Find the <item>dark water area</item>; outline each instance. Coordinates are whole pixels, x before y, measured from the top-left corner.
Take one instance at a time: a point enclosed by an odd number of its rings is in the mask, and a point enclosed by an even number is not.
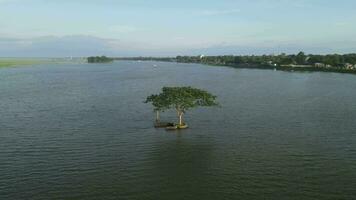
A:
[[[356,75],[318,72],[308,73],[295,73],[267,70],[254,70],[175,63],[119,61],[109,64],[62,64],[0,69],[0,199],[160,199],[356,199]],[[151,106],[143,103],[148,94],[158,93],[163,86],[192,86],[205,89],[217,95],[221,106],[216,108],[199,108],[188,112],[184,118],[191,127],[187,130],[170,132],[153,128],[154,113]],[[176,114],[172,111],[161,114],[163,119],[172,121],[176,119]]]

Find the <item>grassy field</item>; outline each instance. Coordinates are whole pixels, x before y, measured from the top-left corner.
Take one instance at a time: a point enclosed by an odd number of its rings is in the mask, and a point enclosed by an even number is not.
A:
[[[37,64],[42,63],[43,61],[39,59],[28,59],[6,58],[0,58],[0,68],[3,67],[4,67],[21,66]]]
[[[74,63],[86,63],[86,58],[70,58],[72,59],[66,58],[0,58],[0,68],[9,67],[26,66],[30,65],[43,64],[55,64]]]

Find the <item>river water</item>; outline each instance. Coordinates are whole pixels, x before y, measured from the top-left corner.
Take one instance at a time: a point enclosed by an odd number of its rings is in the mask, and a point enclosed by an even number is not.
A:
[[[356,194],[356,76],[348,74],[283,72],[270,70],[237,69],[189,64],[150,62],[119,61],[109,64],[49,64],[0,69],[0,199],[174,199],[355,199]],[[154,113],[151,106],[143,103],[147,95],[159,92],[163,86],[191,86],[205,89],[218,96],[220,107],[196,109],[186,112],[185,119],[190,126],[187,130],[170,132],[153,128]],[[169,121],[177,120],[173,110],[162,114],[162,118]]]

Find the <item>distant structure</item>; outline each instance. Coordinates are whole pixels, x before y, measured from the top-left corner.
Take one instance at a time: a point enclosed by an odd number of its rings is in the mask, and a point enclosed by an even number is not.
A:
[[[204,58],[206,56],[202,54],[200,55],[200,59]]]

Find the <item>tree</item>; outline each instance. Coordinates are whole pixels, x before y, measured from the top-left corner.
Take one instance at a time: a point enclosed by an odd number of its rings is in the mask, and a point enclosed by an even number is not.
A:
[[[156,111],[159,110],[163,110],[171,108],[176,110],[179,121],[179,126],[183,126],[185,124],[183,121],[183,114],[188,110],[196,107],[203,106],[215,106],[219,104],[216,101],[216,97],[208,92],[203,90],[190,87],[163,87],[161,93],[157,95],[152,95],[147,98],[146,103],[152,103]]]
[[[87,59],[88,63],[103,63],[112,62],[114,59],[104,56],[91,56],[93,57],[88,57]]]
[[[294,60],[289,56],[284,56],[286,57],[282,57],[279,64],[283,65],[287,65],[294,64]]]
[[[306,56],[304,52],[299,52],[296,56],[296,61],[298,65],[304,65],[306,61],[307,56]]]
[[[164,112],[165,110],[169,108],[169,106],[168,102],[163,95],[164,94],[160,94],[158,95],[152,95],[148,96],[145,102],[146,103],[147,103],[151,102],[154,107],[154,111],[156,112],[156,122],[159,122],[160,120],[160,112]]]

